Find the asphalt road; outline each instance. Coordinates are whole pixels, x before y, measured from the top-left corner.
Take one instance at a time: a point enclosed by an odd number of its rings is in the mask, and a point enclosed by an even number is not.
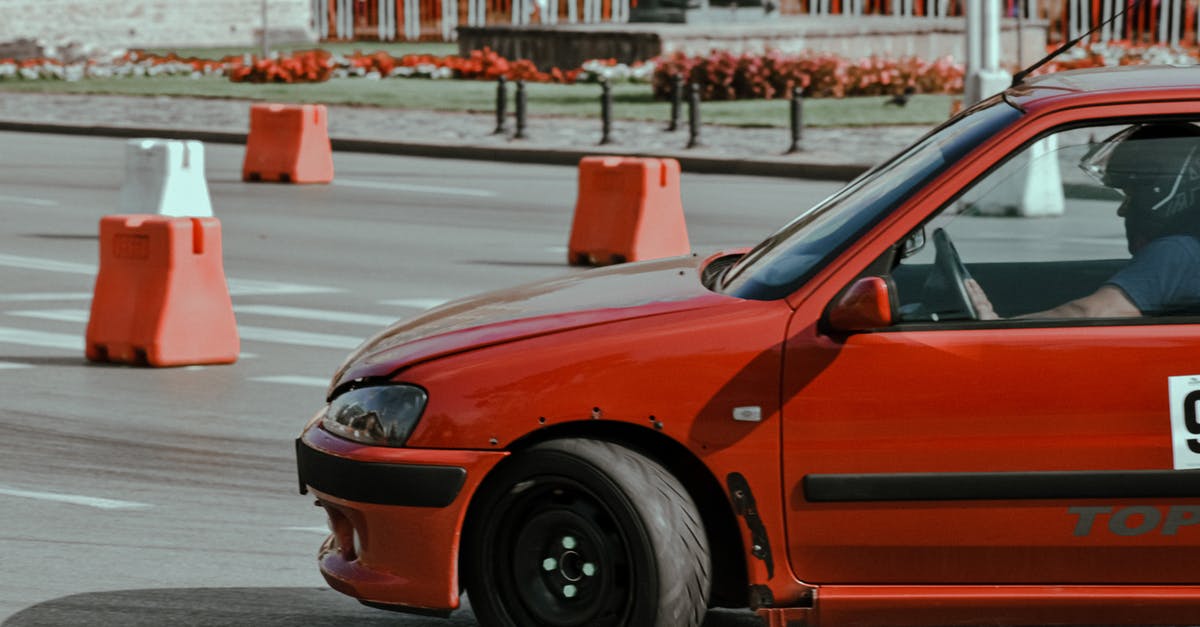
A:
[[[322,511],[296,492],[292,440],[321,403],[327,380],[344,355],[385,323],[460,296],[571,272],[564,259],[576,193],[574,168],[337,154],[335,184],[316,186],[241,183],[242,147],[209,145],[206,161],[214,212],[222,223],[225,267],[242,340],[242,355],[235,365],[154,369],[90,364],[83,359],[84,335],[97,265],[98,220],[117,211],[125,165],[124,140],[7,133],[0,135],[0,425],[4,440],[0,462],[0,618],[4,627],[39,625],[473,625],[470,611],[460,611],[448,622],[376,611],[328,589],[316,569],[315,552],[326,531]],[[753,243],[838,187],[836,183],[686,175],[681,188],[693,248],[700,253]],[[757,624],[747,612],[713,612],[711,627]]]

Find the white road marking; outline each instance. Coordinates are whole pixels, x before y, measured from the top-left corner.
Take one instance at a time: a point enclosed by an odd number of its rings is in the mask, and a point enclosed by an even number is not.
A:
[[[123,509],[144,509],[152,507],[148,504],[136,502],[68,494],[22,490],[0,486],[0,495],[74,504],[108,510]]]
[[[388,325],[396,321],[395,316],[381,316],[334,311],[283,306],[263,305],[236,305],[234,308],[237,313],[255,314],[260,315],[344,323],[359,324],[377,326]]]
[[[238,325],[238,332],[241,339],[313,347],[348,349],[354,348],[362,343],[365,337],[299,331],[242,325]],[[0,342],[25,343],[42,346],[62,346],[64,341],[57,338],[69,338],[73,340],[72,348],[83,348],[84,342],[82,337],[64,334],[43,333],[0,327]],[[65,322],[87,322],[89,314],[88,310],[57,309],[59,310],[30,310],[8,311],[9,315]],[[30,342],[19,342],[24,334],[35,338]],[[39,344],[38,337],[44,337],[49,339],[41,339]]]
[[[75,292],[43,292],[41,293],[24,293],[0,294],[0,302],[28,302],[51,301],[84,300],[89,300],[93,297],[93,293]]]
[[[329,378],[314,377],[295,375],[278,375],[274,376],[252,377],[250,381],[273,383],[311,387],[327,388],[330,382]]]
[[[260,295],[305,294],[332,293],[339,293],[345,291],[339,288],[247,279],[227,278],[227,285],[231,296]]]
[[[281,530],[318,533],[324,535],[328,535],[331,533],[328,527],[312,526],[313,527],[291,526],[286,527],[281,527]]]
[[[88,310],[74,309],[54,309],[52,310],[16,310],[5,312],[10,315],[31,318],[64,322],[80,322],[87,323],[90,314]]]
[[[238,325],[240,338],[249,340],[303,346],[326,348],[350,349],[355,348],[361,344],[365,338],[356,336],[305,332],[243,325]]]
[[[5,266],[26,269],[75,274],[96,274],[98,265],[93,264],[75,263],[41,258],[27,257],[5,254],[0,254],[0,265]]]
[[[489,198],[498,196],[498,193],[486,190],[451,187],[446,187],[360,180],[339,179],[334,180],[333,184],[337,186],[403,191],[421,193]]]
[[[47,207],[57,206],[61,203],[55,201],[37,198],[26,197],[6,195],[0,195],[0,202],[10,202],[20,204],[24,204],[36,206]]]
[[[83,352],[85,347],[85,340],[82,335],[76,334],[52,333],[5,327],[0,327],[0,343],[15,344],[48,348],[56,348],[70,351]]]
[[[23,369],[30,368],[33,366],[29,364],[10,362],[6,362],[0,361],[0,370]]]
[[[226,278],[230,294],[234,296],[258,295],[337,293],[344,291],[340,288],[248,279]],[[0,266],[72,274],[96,275],[98,271],[98,264],[68,262],[51,259],[4,254],[0,254]]]
[[[551,247],[547,247],[543,250],[548,253],[562,254],[565,255],[568,251],[568,246],[553,246]]]
[[[448,299],[422,298],[410,298],[408,299],[392,299],[379,301],[379,304],[391,306],[419,309],[425,310],[438,306],[448,301]]]

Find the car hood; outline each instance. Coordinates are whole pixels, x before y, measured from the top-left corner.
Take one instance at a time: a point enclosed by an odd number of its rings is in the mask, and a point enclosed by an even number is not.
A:
[[[437,357],[515,340],[582,327],[703,307],[732,298],[711,292],[700,283],[700,257],[686,256],[596,269],[450,302],[410,319],[400,321],[369,339],[353,352],[339,369],[331,382],[330,393],[353,381],[389,376],[399,369]]]

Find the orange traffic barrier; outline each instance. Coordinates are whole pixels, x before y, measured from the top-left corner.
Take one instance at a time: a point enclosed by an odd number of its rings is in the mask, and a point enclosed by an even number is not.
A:
[[[327,111],[324,105],[253,104],[250,113],[250,127],[243,166],[243,181],[268,181],[289,183],[330,183],[334,174],[331,146],[328,131]]]
[[[220,224],[217,218],[205,217],[188,218],[145,214],[107,215],[100,220],[100,262],[86,334],[86,357],[92,361],[125,363],[158,367],[235,362],[241,346],[223,269]]]
[[[579,190],[568,248],[568,260],[571,265],[603,265],[689,254],[690,249],[680,194],[680,167],[677,160],[666,158],[602,157],[584,157],[579,163]]]

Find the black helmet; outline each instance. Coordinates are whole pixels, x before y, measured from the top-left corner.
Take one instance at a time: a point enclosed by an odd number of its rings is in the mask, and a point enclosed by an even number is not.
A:
[[[1200,127],[1188,123],[1176,122],[1134,126],[1109,139],[1109,149],[1097,151],[1096,156],[1103,154],[1102,179],[1104,184],[1121,192],[1126,197],[1122,212],[1126,219],[1126,228],[1131,251],[1157,237],[1170,234],[1200,234]]]

